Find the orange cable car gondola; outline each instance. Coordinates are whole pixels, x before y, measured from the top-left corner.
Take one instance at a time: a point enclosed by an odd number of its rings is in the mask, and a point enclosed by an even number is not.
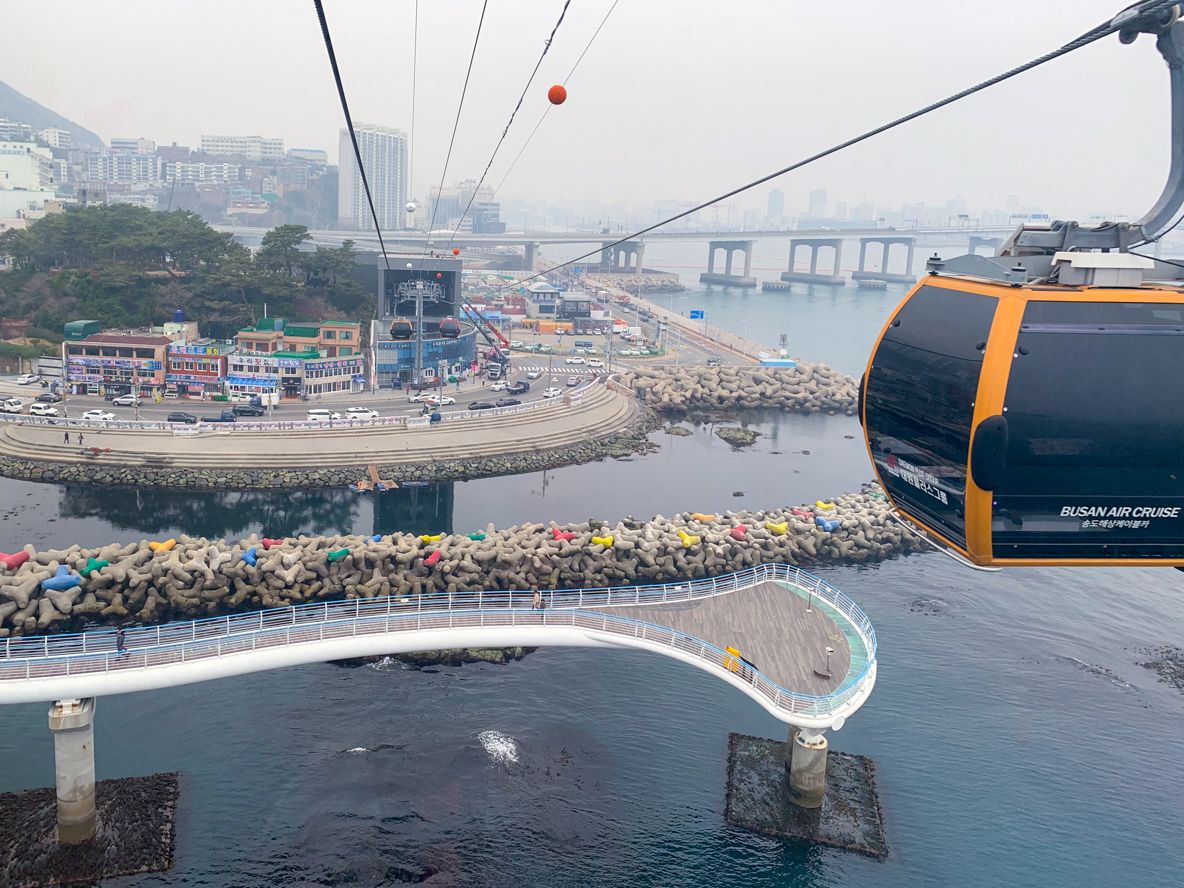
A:
[[[883,328],[861,381],[860,416],[875,472],[897,513],[934,543],[974,566],[1041,565],[1184,565],[1184,346],[1184,284],[1180,267],[1131,252],[1132,247],[1155,241],[1173,227],[1184,198],[1184,30],[1174,6],[1170,19],[1137,22],[1133,31],[1153,32],[1169,65],[1172,100],[1172,163],[1167,186],[1154,208],[1138,223],[1109,223],[1089,229],[1070,222],[1020,226],[993,257],[969,255],[947,261],[931,258],[927,275],[910,290]]]
[[[390,329],[390,333],[393,340],[405,341],[411,339],[414,334],[414,328],[410,320],[404,319],[397,319],[392,322]]]

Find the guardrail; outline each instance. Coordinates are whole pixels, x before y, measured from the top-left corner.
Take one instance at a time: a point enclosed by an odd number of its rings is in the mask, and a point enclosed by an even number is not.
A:
[[[810,573],[784,564],[764,564],[727,576],[677,583],[547,591],[543,611],[530,609],[535,592],[528,590],[481,590],[477,592],[346,600],[303,605],[125,630],[125,652],[116,650],[116,633],[110,630],[55,636],[6,638],[0,660],[0,682],[27,680],[156,667],[271,647],[356,635],[449,628],[500,626],[569,626],[663,643],[741,678],[780,710],[815,717],[835,714],[859,694],[875,666],[877,643],[874,629],[863,611],[845,594]],[[787,689],[708,641],[655,623],[586,609],[689,601],[739,591],[767,581],[785,583],[830,604],[860,634],[868,653],[862,670],[829,695],[809,695]]]
[[[275,420],[263,422],[224,422],[172,423],[164,421],[152,421],[116,420],[106,421],[64,417],[53,417],[5,413],[0,412],[0,421],[19,425],[50,426],[66,429],[101,430],[150,430],[172,432],[178,428],[193,427],[230,433],[252,431],[374,428],[388,426],[417,426],[421,424],[408,422],[418,417],[398,416],[351,419],[347,416],[339,420],[325,421],[291,420]],[[579,403],[579,399],[552,398],[537,398],[518,405],[480,410],[464,410],[441,411],[442,422],[464,421],[477,416],[491,417],[529,412],[564,403],[574,405]],[[573,395],[587,390],[596,383],[594,378],[571,391]]]

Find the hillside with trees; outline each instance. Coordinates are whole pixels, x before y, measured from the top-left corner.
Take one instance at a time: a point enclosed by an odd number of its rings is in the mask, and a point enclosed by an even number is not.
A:
[[[262,316],[266,303],[268,315],[313,320],[332,318],[369,319],[373,310],[373,297],[354,280],[355,251],[348,241],[339,248],[309,248],[310,235],[302,225],[284,225],[267,232],[255,254],[188,211],[157,212],[128,205],[85,207],[47,216],[23,230],[11,230],[0,236],[0,254],[11,257],[13,269],[0,275],[0,316],[30,319],[35,329],[59,334],[65,321],[81,318],[97,319],[106,327],[144,326],[168,321],[178,307],[200,324],[203,334],[225,339]]]

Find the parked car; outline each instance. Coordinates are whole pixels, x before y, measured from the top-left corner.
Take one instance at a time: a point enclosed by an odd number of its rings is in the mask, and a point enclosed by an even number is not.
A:
[[[474,401],[469,404],[467,410],[481,410],[492,409],[496,406],[494,403],[486,401]]]
[[[538,351],[541,353],[545,353],[549,354],[554,352],[554,347],[548,344],[544,344],[539,347]]]
[[[516,395],[526,393],[530,388],[530,383],[523,381],[517,381],[507,386],[506,389],[507,393]]]
[[[375,419],[379,418],[378,412],[371,408],[359,406],[353,406],[348,408],[347,413],[348,418],[357,419]]]
[[[244,416],[261,417],[265,415],[265,411],[262,407],[247,403],[236,403],[230,408],[236,416]]]
[[[237,418],[234,412],[229,409],[223,409],[218,416],[203,416],[200,421],[207,423],[231,423],[236,422]]]
[[[443,395],[429,395],[423,399],[424,403],[434,407],[456,405],[456,399],[452,397]]]
[[[9,413],[23,413],[24,402],[19,398],[7,398],[0,406],[0,412]]]
[[[340,421],[342,417],[339,413],[321,408],[314,408],[307,411],[307,421],[312,422],[321,422]]]
[[[712,355],[707,358],[707,366],[721,366],[722,362],[721,357]]]
[[[549,387],[542,392],[543,398],[550,398],[557,397],[561,394],[561,390],[557,388],[553,387]]]
[[[520,405],[522,403],[519,399],[504,397],[496,400],[495,402],[495,406],[500,408]]]
[[[195,415],[190,413],[177,411],[178,412],[170,412],[167,416],[166,421],[170,423],[174,423],[193,424],[197,423],[198,419]]]
[[[55,417],[59,415],[57,408],[49,404],[38,401],[30,405],[30,415],[35,416],[50,416]]]
[[[61,395],[54,392],[46,392],[36,397],[36,401],[48,404],[60,403],[63,399]]]
[[[587,365],[591,368],[601,368],[605,367],[604,362],[598,359],[588,360]]]
[[[26,385],[36,383],[41,380],[40,376],[36,374],[21,374],[16,379],[16,383],[20,385]]]
[[[528,380],[534,380],[539,378],[542,374],[542,370],[530,370],[526,375]]]
[[[575,387],[579,385],[581,381],[580,377],[574,376],[569,376],[565,383],[567,387]]]
[[[524,348],[524,343],[519,340],[511,340],[509,344],[511,348],[520,349]]]
[[[572,365],[581,365],[585,364],[585,359],[582,357],[576,356],[565,359],[565,364]]]

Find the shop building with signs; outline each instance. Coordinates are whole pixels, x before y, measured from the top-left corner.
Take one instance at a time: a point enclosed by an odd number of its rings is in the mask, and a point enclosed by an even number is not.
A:
[[[83,322],[66,323],[64,330],[66,338],[62,345],[64,383],[68,391],[75,394],[121,394],[135,392],[144,397],[163,395],[167,387],[168,348],[177,342],[183,342],[190,337],[196,339],[197,327],[195,322],[180,321],[142,330],[100,332],[96,322]]]
[[[218,394],[222,392],[228,365],[228,358],[237,348],[232,340],[201,339],[194,342],[174,342],[168,347],[165,379],[168,392],[174,392],[179,395],[201,396],[207,394]]]
[[[265,318],[252,327],[239,331],[235,340],[236,350],[228,356],[225,374],[226,389],[229,394],[278,394],[283,397],[362,391],[366,382],[365,361],[360,349],[360,323],[351,321],[290,322],[280,318]]]

